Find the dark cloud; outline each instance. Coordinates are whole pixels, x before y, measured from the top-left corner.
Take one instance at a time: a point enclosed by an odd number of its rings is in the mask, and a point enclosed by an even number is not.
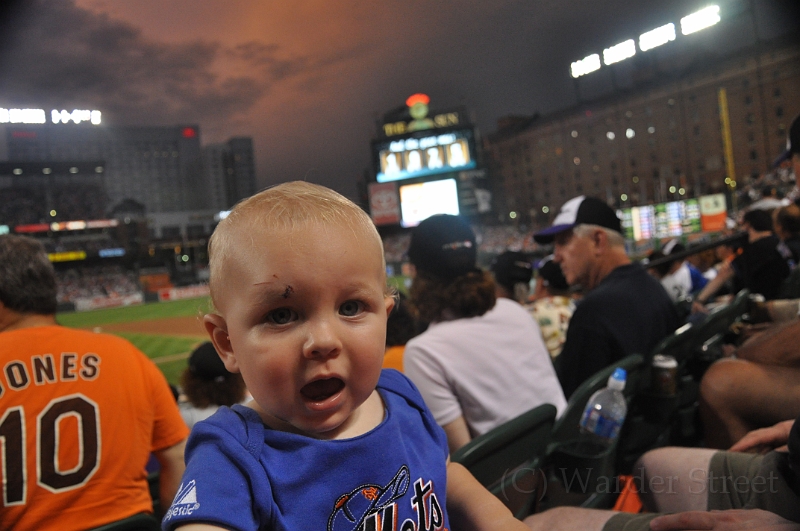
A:
[[[184,34],[198,37],[182,41],[168,34],[167,24],[145,32],[128,22],[105,15],[100,1],[85,9],[77,7],[74,0],[8,0],[0,14],[7,19],[0,29],[0,106],[18,105],[101,108],[108,122],[161,124],[200,123],[204,141],[220,141],[237,134],[254,137],[257,169],[261,184],[306,178],[354,196],[355,182],[370,164],[369,142],[376,130],[376,119],[415,92],[429,93],[433,110],[464,104],[471,111],[483,134],[491,133],[498,117],[510,114],[549,113],[576,103],[576,85],[569,75],[569,63],[669,21],[673,22],[707,4],[699,0],[602,0],[497,0],[493,1],[359,0],[295,0],[291,6],[272,2],[252,3],[230,0],[187,2],[135,2],[147,16],[173,18]],[[705,48],[723,50],[753,41],[755,31],[763,40],[796,29],[797,0],[718,0],[735,27],[730,40],[706,39]],[[198,9],[210,16],[224,8],[227,15],[244,9],[250,17],[265,17],[257,25],[243,19],[242,26],[263,29],[263,34],[251,31],[235,43],[199,37],[180,18],[181,10]],[[757,14],[755,23],[749,18],[750,8]]]
[[[198,41],[174,44],[146,39],[140,29],[120,21],[76,7],[72,1],[46,2],[29,2],[23,16],[17,16],[15,37],[0,60],[0,92],[4,100],[0,105],[50,105],[69,108],[88,104],[103,109],[109,121],[116,123],[210,121],[244,114],[279,81],[296,75],[305,69],[305,59],[285,59],[277,45],[247,43],[228,49],[216,42]],[[219,61],[242,61],[241,74],[219,74]]]

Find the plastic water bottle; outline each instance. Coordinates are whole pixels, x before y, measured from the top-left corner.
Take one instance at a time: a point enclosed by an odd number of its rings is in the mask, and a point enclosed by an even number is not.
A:
[[[588,401],[579,424],[581,433],[581,445],[587,453],[599,453],[613,445],[619,436],[620,430],[627,414],[627,405],[623,392],[626,382],[626,370],[618,367],[608,379],[607,387],[596,391]]]

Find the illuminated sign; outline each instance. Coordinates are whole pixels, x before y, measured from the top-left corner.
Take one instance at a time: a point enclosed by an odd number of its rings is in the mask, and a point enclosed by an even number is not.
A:
[[[48,121],[44,109],[12,109],[0,108],[0,123],[21,124],[44,124]],[[57,124],[61,123],[65,124],[71,122],[77,124],[84,122],[89,122],[98,126],[101,122],[101,112],[97,110],[83,110],[75,109],[71,111],[53,109],[51,112],[51,120],[53,124]]]
[[[108,249],[100,249],[98,253],[101,258],[114,257],[120,257],[125,255],[125,250],[122,248],[110,248]]]
[[[377,182],[381,183],[475,168],[476,164],[470,145],[472,133],[470,129],[435,135],[417,136],[379,143],[374,146],[377,152]]]
[[[577,78],[595,71],[601,67],[599,54],[592,54],[581,60],[571,63],[571,74],[573,78]]]
[[[460,118],[458,112],[451,112],[439,114],[429,118],[428,115],[430,98],[426,95],[421,93],[417,93],[409,97],[406,101],[409,113],[413,119],[407,122],[401,121],[383,124],[383,131],[386,136],[395,136],[422,130],[455,126],[460,124]]]
[[[441,114],[435,115],[431,120],[436,128],[440,128],[454,126],[460,124],[460,117],[458,112],[450,112]],[[386,136],[395,136],[411,132],[415,129],[409,129],[409,125],[415,121],[409,122],[402,121],[391,123],[383,124],[383,131]]]
[[[89,229],[108,228],[118,226],[119,221],[115,219],[102,220],[82,221],[54,222],[50,224],[46,224],[42,223],[38,224],[20,225],[15,227],[14,231],[18,233],[29,233],[53,231],[55,232],[62,231],[72,231]]]
[[[9,234],[10,229],[8,225],[0,225],[0,235],[7,234]]]
[[[67,252],[48,253],[48,257],[51,262],[61,262],[82,260],[86,259],[86,251],[71,251]]]

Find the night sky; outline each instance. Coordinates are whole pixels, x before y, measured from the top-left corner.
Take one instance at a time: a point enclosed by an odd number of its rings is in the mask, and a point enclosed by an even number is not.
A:
[[[496,130],[496,121],[501,115],[547,113],[576,104],[576,93],[569,72],[570,62],[669,22],[673,22],[711,3],[701,0],[524,0],[338,0],[189,0],[35,0],[7,3],[0,13],[0,107],[87,108],[102,110],[106,125],[157,125],[200,124],[203,145],[241,135],[254,138],[258,179],[261,186],[299,178],[324,184],[352,197],[357,193],[355,183],[370,163],[370,140],[375,134],[377,119],[416,92],[428,93],[432,110],[466,105],[484,136]],[[787,0],[752,0],[759,37],[765,40],[798,29],[795,2]],[[747,12],[748,0],[719,0],[723,12]],[[711,48],[737,45],[713,39],[697,45]]]

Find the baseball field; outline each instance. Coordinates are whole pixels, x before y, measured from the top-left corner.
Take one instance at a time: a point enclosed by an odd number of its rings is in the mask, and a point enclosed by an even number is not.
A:
[[[202,324],[202,315],[209,310],[209,299],[199,298],[83,312],[57,314],[57,321],[65,326],[109,333],[120,336],[130,341],[152,359],[160,368],[170,383],[177,384],[180,375],[186,366],[188,356],[195,346],[208,338]]]

